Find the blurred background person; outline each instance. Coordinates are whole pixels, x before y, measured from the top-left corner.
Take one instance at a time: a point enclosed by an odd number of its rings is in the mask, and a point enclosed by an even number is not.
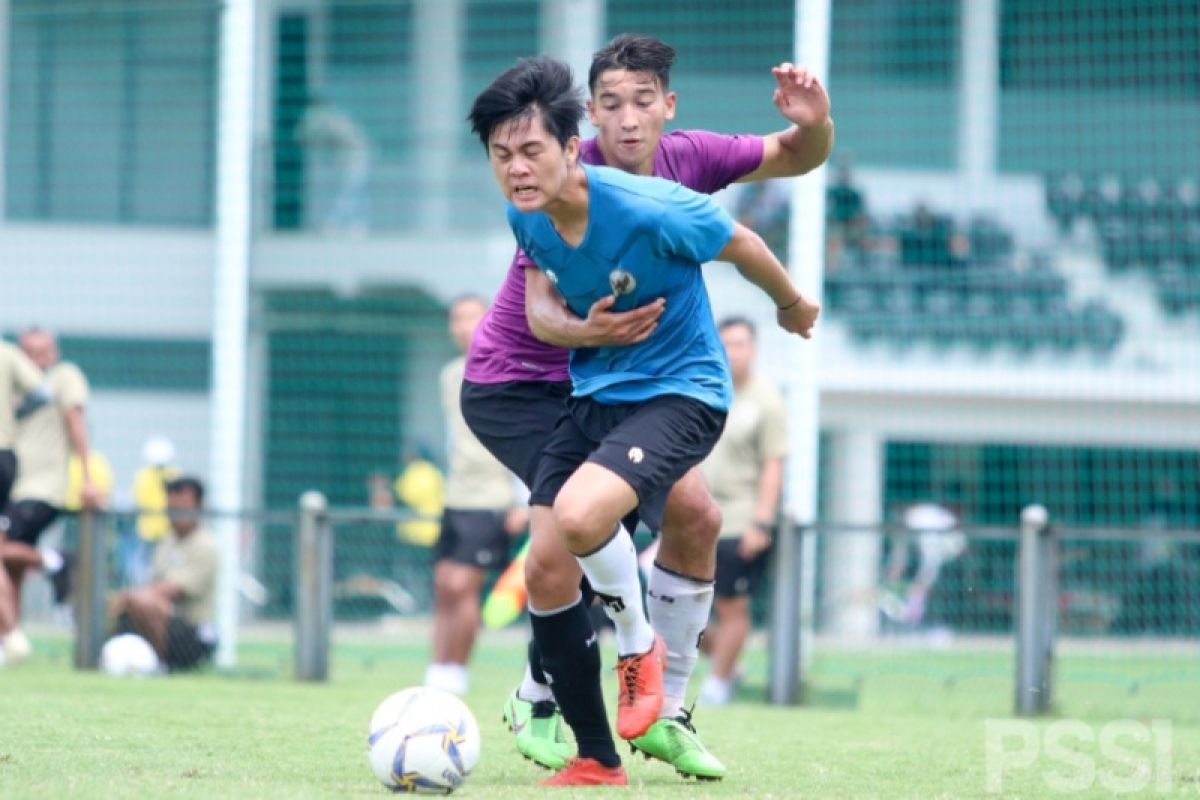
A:
[[[15,443],[17,433],[18,407],[27,412],[49,398],[43,390],[37,398],[30,395],[42,386],[43,374],[39,367],[21,350],[8,342],[0,341],[0,512],[7,507],[10,493],[17,476],[17,459]],[[13,589],[7,570],[0,569],[0,667],[7,661],[8,638],[17,625],[16,608],[11,600]],[[23,635],[19,634],[13,643],[14,657],[19,657],[24,649]],[[5,518],[0,517],[0,549],[6,534]]]
[[[322,229],[326,232],[359,235],[366,234],[370,224],[369,183],[371,163],[371,148],[367,137],[361,126],[346,112],[328,102],[324,97],[314,95],[297,126],[295,137],[319,167],[331,171],[334,186],[331,199],[325,200],[320,213]]]
[[[216,538],[201,522],[199,514],[203,506],[204,486],[198,478],[183,476],[170,481],[166,487],[170,531],[155,547],[149,583],[118,592],[109,599],[109,615],[114,624],[114,635],[134,633],[147,640],[169,671],[182,671],[194,668],[211,658],[216,646],[216,634],[213,626],[214,604],[219,555]]]
[[[460,395],[465,368],[465,354],[477,326],[488,306],[479,296],[463,296],[451,303],[449,314],[450,334],[461,355],[446,364],[440,375],[441,403],[447,426],[449,463],[441,528],[434,555],[434,604],[433,659],[426,672],[424,684],[463,695],[469,687],[468,662],[480,622],[481,593],[488,571],[501,569],[508,563],[510,538],[524,531],[528,521],[528,509],[516,507],[516,478],[486,450],[470,431],[461,412]]]
[[[166,514],[167,504],[167,484],[182,474],[176,463],[176,450],[172,439],[156,434],[145,441],[142,448],[142,465],[133,476],[132,489],[134,505],[138,513],[132,534],[123,537],[122,570],[126,585],[137,585],[145,582],[154,546],[170,532],[170,523]]]
[[[959,530],[959,514],[948,505],[937,502],[929,501],[913,504],[903,511],[903,521],[906,531],[892,536],[885,572],[885,589],[881,599],[881,609],[889,619],[909,625],[918,625],[923,621],[929,596],[945,564],[959,557],[966,548],[966,537]],[[911,551],[915,548],[918,557],[913,577],[906,587],[905,582],[910,565]]]
[[[51,400],[21,418],[18,424],[16,440],[18,475],[0,524],[6,531],[6,538],[0,545],[0,554],[11,585],[7,598],[0,601],[15,609],[18,620],[20,616],[20,593],[26,571],[41,568],[52,582],[55,603],[62,603],[70,593],[70,556],[52,548],[37,548],[42,535],[66,507],[68,491],[70,457],[74,454],[80,463],[79,503],[82,510],[92,511],[101,508],[105,494],[92,475],[86,414],[90,388],[84,373],[73,363],[61,360],[56,338],[50,331],[31,327],[20,336],[20,348],[44,373]],[[8,644],[15,635],[25,645],[25,634],[15,631],[9,634]]]
[[[787,452],[786,411],[780,390],[753,371],[757,354],[755,326],[746,318],[732,317],[720,322],[719,331],[729,361],[734,387],[734,396],[723,435],[703,465],[704,474],[723,514],[722,533],[718,545],[714,606],[715,622],[704,634],[712,667],[699,693],[702,704],[721,705],[731,700],[740,656],[751,626],[750,602],[763,577],[774,535],[783,478],[783,463]]]
[[[413,518],[397,523],[397,534],[402,541],[431,548],[437,541],[440,529],[439,521],[444,508],[446,477],[425,445],[418,445],[415,450],[406,454],[404,466],[394,483],[394,490],[397,499],[417,516]]]

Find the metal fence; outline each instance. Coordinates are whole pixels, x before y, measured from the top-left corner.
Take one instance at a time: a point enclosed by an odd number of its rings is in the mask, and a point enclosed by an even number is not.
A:
[[[905,528],[787,524],[777,542],[770,579],[754,601],[757,621],[765,623],[768,655],[764,674],[751,674],[750,683],[764,683],[771,703],[895,709],[938,704],[948,713],[1030,714],[1057,713],[1079,716],[1156,716],[1192,719],[1200,705],[1187,700],[1200,684],[1196,655],[1200,618],[1200,531],[1079,528],[1057,525],[1035,506],[1009,527],[971,528],[916,537]],[[219,634],[236,642],[237,670],[318,682],[329,677],[334,628],[350,625],[386,636],[397,618],[426,618],[432,606],[431,548],[406,541],[406,525],[432,522],[402,511],[329,508],[321,494],[304,494],[296,511],[209,517],[208,524],[236,523],[244,571],[221,579],[237,596],[236,628]],[[79,554],[75,592],[75,664],[93,668],[106,633],[105,594],[137,578],[131,514],[68,517],[62,543]],[[827,553],[850,544],[876,557],[854,574],[831,570]],[[899,547],[911,555],[900,569]],[[804,553],[816,553],[813,565],[804,564]]]

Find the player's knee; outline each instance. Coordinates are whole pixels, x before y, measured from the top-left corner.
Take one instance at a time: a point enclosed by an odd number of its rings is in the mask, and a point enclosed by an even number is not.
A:
[[[434,582],[434,591],[443,602],[448,601],[457,602],[470,594],[474,587],[472,568],[463,565],[450,562],[443,562],[435,569]]]
[[[702,542],[708,550],[714,548],[719,538],[723,523],[723,515],[717,503],[710,499],[705,506],[696,517],[694,537],[698,542]]]
[[[560,496],[559,500],[555,502],[554,509],[556,528],[568,550],[576,554],[592,550],[600,543],[606,532],[597,527],[596,514],[585,503],[572,499],[564,499]]]
[[[563,564],[551,559],[540,558],[531,553],[526,559],[524,567],[525,577],[530,598],[538,607],[555,607],[563,604],[563,598],[572,596],[578,591],[579,579],[573,570],[563,568]]]

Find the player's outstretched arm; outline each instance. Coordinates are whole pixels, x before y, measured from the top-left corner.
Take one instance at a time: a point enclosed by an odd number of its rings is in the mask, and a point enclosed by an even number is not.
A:
[[[770,250],[759,235],[742,224],[735,222],[733,236],[717,256],[716,259],[732,262],[746,279],[761,289],[770,297],[777,307],[777,322],[785,331],[798,334],[805,338],[811,338],[813,326],[820,312],[820,305],[806,296],[795,286],[783,265]]]
[[[742,178],[740,182],[795,176],[807,173],[823,164],[831,152],[834,140],[834,127],[830,112],[830,98],[818,78],[805,67],[785,62],[771,69],[777,84],[772,100],[780,112],[792,125],[784,130],[764,136],[763,160],[758,168]]]
[[[666,303],[661,298],[644,306],[625,312],[613,312],[609,310],[616,301],[615,295],[605,296],[592,305],[586,318],[581,318],[567,307],[544,273],[535,268],[526,268],[526,314],[531,330],[538,339],[548,344],[566,348],[613,346],[636,344],[648,338],[656,328]]]

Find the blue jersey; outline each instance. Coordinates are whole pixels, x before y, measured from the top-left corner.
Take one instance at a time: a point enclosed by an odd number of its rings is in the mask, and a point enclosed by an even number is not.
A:
[[[571,353],[570,370],[575,396],[589,396],[604,403],[633,403],[668,394],[688,396],[718,410],[727,410],[732,400],[732,382],[726,358],[715,324],[699,265],[716,257],[733,235],[733,220],[711,198],[664,179],[631,175],[615,169],[582,165],[587,178],[589,193],[588,226],[578,248],[564,242],[546,212],[522,213],[509,204],[508,219],[520,246],[548,276],[575,314],[586,316],[592,304],[604,296],[618,295],[614,310],[626,311],[665,297],[665,310],[653,334],[639,345],[576,349]]]

